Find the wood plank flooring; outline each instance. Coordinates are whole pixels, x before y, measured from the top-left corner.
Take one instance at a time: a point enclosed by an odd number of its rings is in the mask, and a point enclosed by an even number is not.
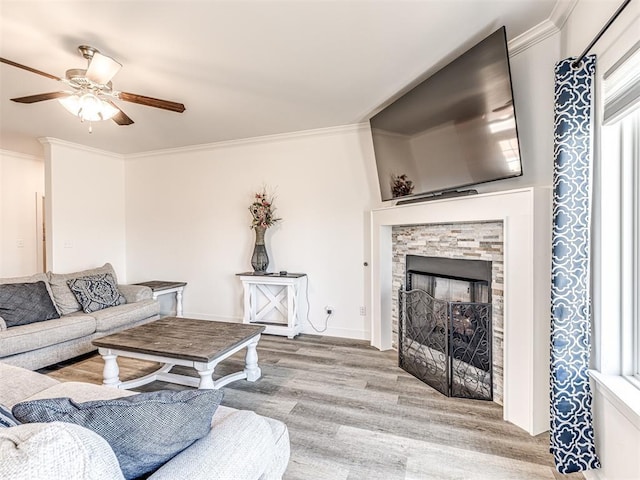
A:
[[[548,433],[532,437],[522,430],[502,420],[502,407],[492,402],[447,398],[397,367],[396,352],[379,352],[366,342],[312,335],[300,335],[293,340],[264,334],[258,346],[259,362],[263,376],[255,384],[240,380],[225,387],[224,405],[252,411],[279,419],[288,425],[291,442],[291,459],[285,476],[286,480],[391,480],[395,479],[410,480],[436,479],[441,480],[551,480],[584,478],[581,474],[563,475],[556,473],[550,453]],[[102,382],[102,360],[96,353],[40,370],[62,381]],[[154,371],[157,364],[119,357],[122,381]],[[243,351],[222,363],[216,371],[215,378],[243,369]],[[155,381],[137,390],[142,391],[190,388]],[[198,376],[193,370],[175,367],[180,373]]]

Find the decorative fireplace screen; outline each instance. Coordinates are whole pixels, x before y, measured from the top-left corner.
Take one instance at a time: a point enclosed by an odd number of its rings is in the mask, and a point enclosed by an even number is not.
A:
[[[399,366],[447,396],[487,400],[493,400],[491,303],[465,302],[438,300],[422,289],[405,290],[401,288],[399,292],[399,336],[398,340]]]

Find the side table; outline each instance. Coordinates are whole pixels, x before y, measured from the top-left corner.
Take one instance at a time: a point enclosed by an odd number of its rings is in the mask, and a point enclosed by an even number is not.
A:
[[[242,282],[244,290],[244,312],[243,323],[265,325],[264,333],[269,334],[286,336],[291,339],[301,332],[300,312],[301,298],[307,294],[302,288],[302,281],[307,278],[305,273],[272,274],[268,273],[247,272],[236,274]]]
[[[183,293],[184,287],[188,284],[184,282],[159,281],[155,280],[138,283],[133,284],[135,285],[144,286],[149,287],[152,291],[153,299],[157,299],[160,295],[175,293],[176,305],[176,312],[175,316],[182,317],[183,313]]]

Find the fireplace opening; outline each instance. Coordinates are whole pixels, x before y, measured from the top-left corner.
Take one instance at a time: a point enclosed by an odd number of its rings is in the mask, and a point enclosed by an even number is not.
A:
[[[399,293],[399,366],[447,396],[488,400],[493,400],[493,369],[492,354],[491,265],[490,261],[406,255],[406,289],[401,287]]]

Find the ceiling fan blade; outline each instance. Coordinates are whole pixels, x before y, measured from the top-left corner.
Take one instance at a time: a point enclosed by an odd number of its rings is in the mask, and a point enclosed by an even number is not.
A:
[[[134,124],[134,121],[123,112],[116,104],[109,100],[104,100],[115,108],[119,110],[117,114],[112,117],[112,120],[120,126],[124,126]]]
[[[49,100],[70,96],[71,94],[68,92],[52,92],[46,93],[33,95],[22,97],[15,98],[11,99],[11,101],[28,104]]]
[[[24,70],[55,80],[60,81],[61,78],[33,68],[20,64],[4,58],[0,57],[0,63],[4,63]]]
[[[98,84],[105,85],[115,76],[122,66],[121,64],[112,58],[104,55],[98,52],[95,52],[91,60],[88,68],[86,72],[86,78]]]
[[[185,106],[181,103],[174,102],[126,92],[119,92],[116,97],[122,100],[139,104],[163,109],[181,113],[185,111]]]

